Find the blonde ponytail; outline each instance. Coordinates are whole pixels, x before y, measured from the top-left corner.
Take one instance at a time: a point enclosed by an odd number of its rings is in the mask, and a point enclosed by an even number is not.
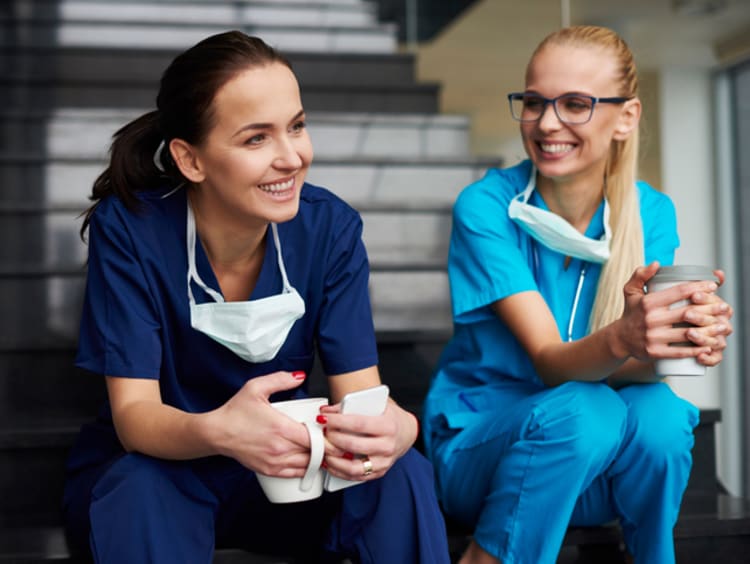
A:
[[[610,259],[602,269],[590,320],[590,330],[594,331],[614,321],[622,315],[624,304],[623,287],[635,269],[644,263],[644,244],[638,197],[636,185],[639,138],[637,129],[624,141],[613,140],[606,168],[605,188],[610,207],[610,226],[613,234]],[[625,41],[611,29],[595,26],[572,26],[557,31],[545,38],[536,49],[535,54],[549,44],[591,47],[612,53],[619,63],[620,82],[618,95],[628,97],[638,97],[638,78],[632,53]]]

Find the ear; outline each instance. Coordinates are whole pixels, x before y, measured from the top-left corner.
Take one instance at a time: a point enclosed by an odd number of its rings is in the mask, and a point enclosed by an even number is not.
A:
[[[613,135],[613,140],[622,141],[628,138],[631,134],[638,126],[642,109],[641,101],[637,98],[626,101],[621,110]]]
[[[196,150],[191,144],[181,139],[175,138],[169,142],[169,150],[176,165],[185,178],[194,183],[200,183],[205,177]]]

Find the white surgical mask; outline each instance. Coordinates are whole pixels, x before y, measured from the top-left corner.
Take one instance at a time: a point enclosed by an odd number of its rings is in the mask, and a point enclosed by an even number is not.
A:
[[[287,338],[288,334],[296,320],[303,316],[305,309],[304,301],[289,283],[283,261],[277,226],[272,222],[271,226],[277,253],[278,266],[283,280],[283,290],[280,294],[252,301],[226,302],[220,293],[208,287],[198,275],[195,263],[196,232],[194,217],[190,204],[188,202],[187,229],[187,246],[188,268],[187,280],[191,322],[193,328],[205,334],[226,347],[245,360],[255,363],[264,362],[274,358]],[[191,287],[192,279],[215,301],[201,304],[195,303]]]
[[[603,239],[593,239],[583,235],[564,219],[556,214],[527,203],[535,187],[536,169],[532,167],[528,184],[522,193],[512,199],[509,205],[508,216],[530,235],[547,247],[565,255],[596,263],[604,263],[609,259],[610,253],[611,230],[609,223],[609,205],[605,197],[604,201],[603,220],[605,232]]]

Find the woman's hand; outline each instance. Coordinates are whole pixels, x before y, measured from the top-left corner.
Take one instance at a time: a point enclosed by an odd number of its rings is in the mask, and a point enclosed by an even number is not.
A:
[[[618,346],[622,347],[627,355],[646,362],[662,358],[674,358],[697,357],[708,365],[717,364],[721,358],[721,352],[726,345],[726,336],[732,331],[728,321],[732,309],[715,294],[718,285],[712,281],[702,281],[688,282],[655,292],[646,293],[644,287],[659,268],[658,262],[636,269],[624,288],[625,300],[624,312],[618,323],[617,338]],[[695,345],[690,347],[676,347],[671,344],[689,341]],[[671,305],[682,300],[688,300],[688,305],[671,309]],[[717,275],[723,282],[723,273],[717,270]]]
[[[418,424],[415,416],[402,408],[390,399],[383,414],[378,416],[371,416],[340,413],[340,404],[321,408],[320,422],[324,424],[327,439],[325,463],[328,472],[336,476],[349,480],[367,480],[381,478],[399,458],[405,454],[415,441],[418,433]],[[366,475],[363,457],[368,457],[373,471]]]
[[[710,352],[700,354],[696,357],[698,362],[706,366],[714,366],[720,363],[723,358],[723,352],[727,344],[726,338],[734,331],[730,321],[733,315],[733,309],[716,293],[697,292],[689,297],[692,303],[702,307],[693,308],[685,314],[686,321],[695,327],[687,329],[687,337],[694,345],[710,347]],[[715,270],[714,274],[718,278],[720,287],[724,282],[726,276],[722,270]]]
[[[272,407],[269,401],[270,394],[299,386],[305,379],[304,373],[277,372],[272,374],[251,379],[231,398],[221,407],[211,413],[212,433],[219,453],[234,458],[246,467],[262,474],[281,477],[299,477],[304,475],[310,456],[310,442],[308,432],[302,423],[295,421]]]

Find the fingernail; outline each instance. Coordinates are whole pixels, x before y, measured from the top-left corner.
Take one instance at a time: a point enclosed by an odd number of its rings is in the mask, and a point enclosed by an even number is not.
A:
[[[327,417],[324,415],[320,414],[316,416],[316,419],[317,423],[325,425],[327,422]]]
[[[345,452],[342,457],[348,460],[353,460],[354,456],[353,454],[349,452]]]
[[[303,371],[296,371],[292,372],[292,377],[297,380],[304,380],[306,376],[305,372]]]

